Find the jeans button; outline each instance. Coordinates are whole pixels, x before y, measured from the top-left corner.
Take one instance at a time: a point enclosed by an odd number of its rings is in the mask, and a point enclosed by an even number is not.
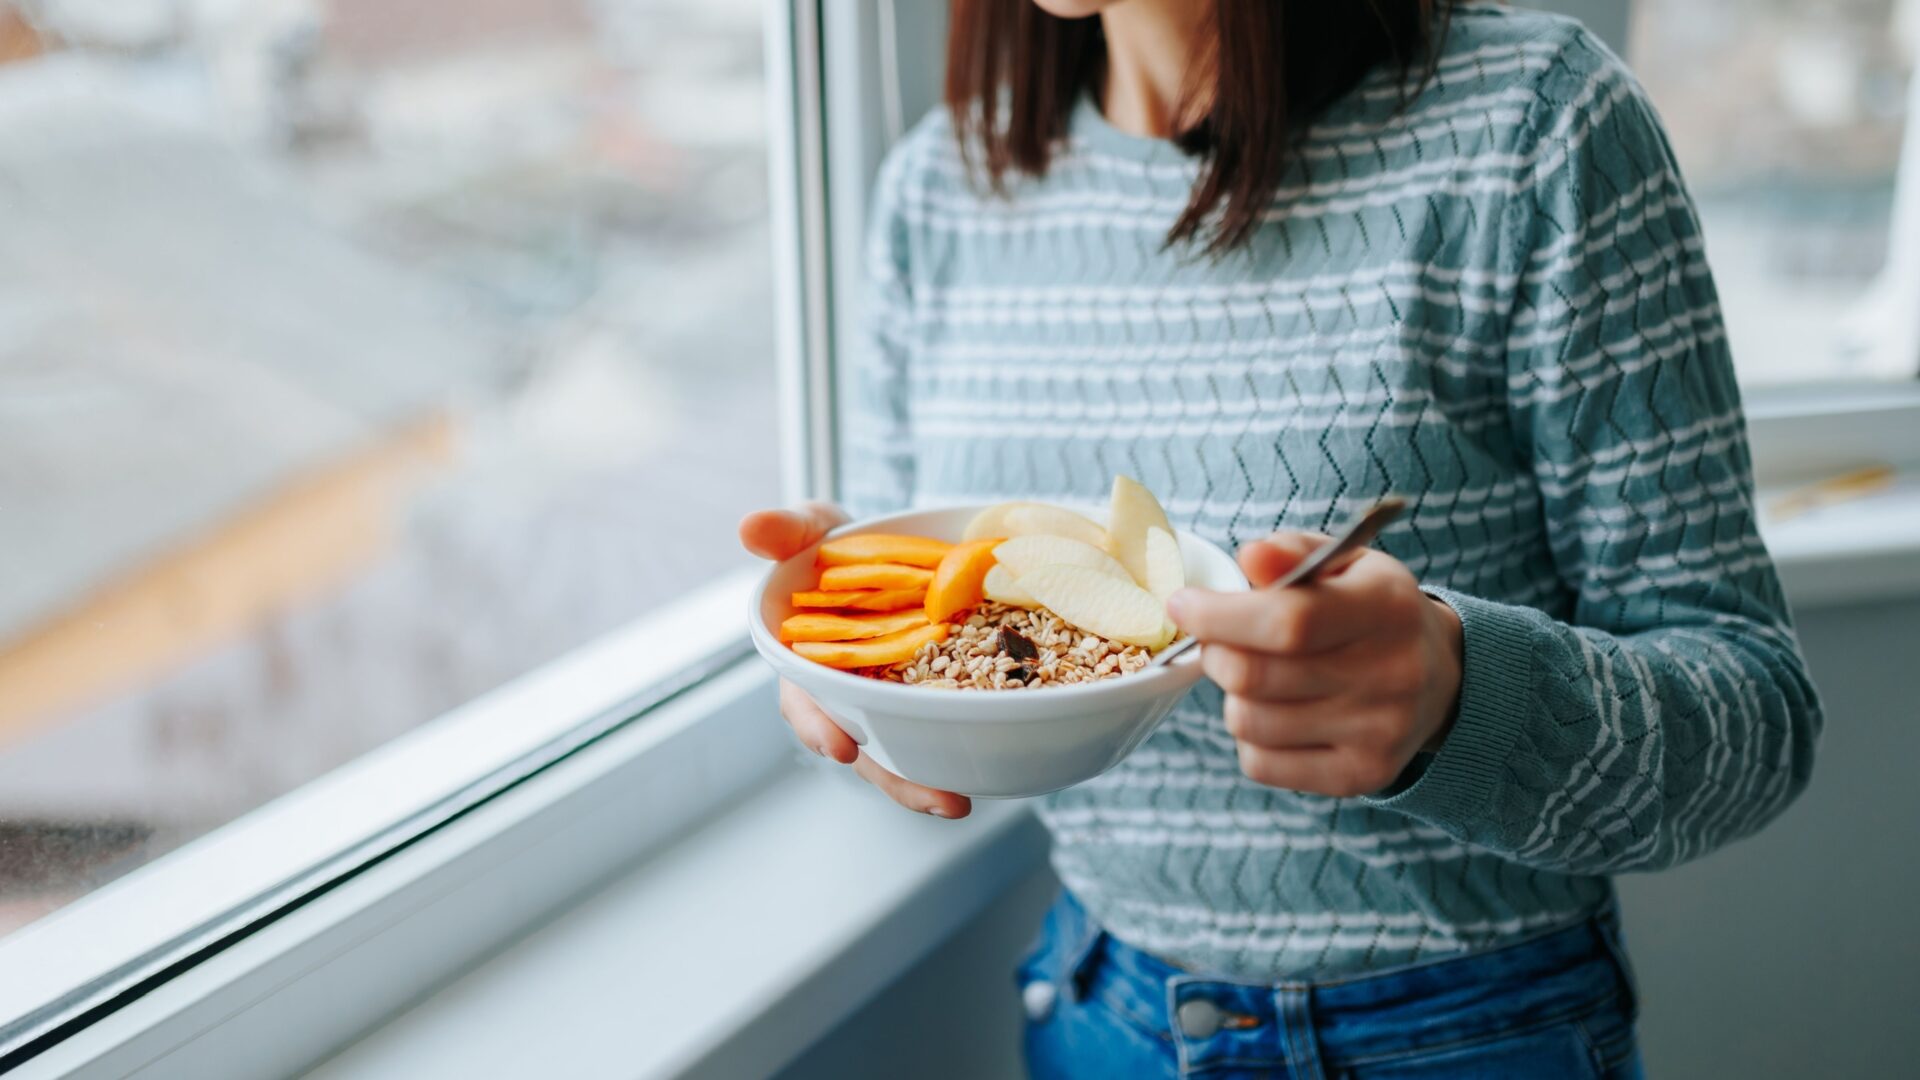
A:
[[[1025,1014],[1029,1020],[1037,1023],[1046,1020],[1053,1010],[1058,994],[1057,988],[1053,983],[1042,980],[1035,980],[1024,985],[1021,996]]]
[[[1201,999],[1191,999],[1179,1004],[1176,1015],[1177,1023],[1182,1034],[1189,1038],[1202,1039],[1209,1037],[1219,1030],[1222,1020],[1221,1010],[1211,1002]]]

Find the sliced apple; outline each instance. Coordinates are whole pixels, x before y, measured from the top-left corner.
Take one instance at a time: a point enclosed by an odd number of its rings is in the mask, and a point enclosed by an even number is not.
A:
[[[1044,504],[1020,501],[1013,501],[992,505],[977,513],[963,532],[963,541],[1009,536],[1005,529],[1006,515],[1017,508],[1039,506]]]
[[[1163,602],[1174,592],[1186,585],[1184,559],[1177,541],[1171,533],[1157,526],[1147,528],[1145,549],[1146,563],[1146,588],[1157,598]]]
[[[1117,475],[1113,484],[1106,549],[1128,572],[1136,583],[1144,587],[1149,583],[1147,553],[1147,530],[1156,527],[1162,529],[1171,537],[1175,533],[1161,505],[1149,490],[1130,477]]]
[[[1069,624],[1100,637],[1157,650],[1172,640],[1175,630],[1165,615],[1163,603],[1146,590],[1132,583],[1084,566],[1052,565],[1018,577],[1020,587]]]
[[[927,589],[883,590],[868,590],[824,591],[817,590],[801,591],[792,594],[791,603],[795,608],[840,608],[869,611],[890,612],[923,605]]]
[[[1131,582],[1132,578],[1124,567],[1104,551],[1090,544],[1056,535],[1030,535],[1015,537],[1002,542],[993,550],[997,561],[1016,578],[1049,565],[1070,565],[1086,567]]]
[[[828,540],[819,547],[817,565],[827,567],[864,563],[891,563],[927,568],[936,567],[951,545],[941,541],[925,537],[889,534],[860,534]]]
[[[989,569],[983,581],[983,592],[986,599],[1006,605],[1030,609],[1039,606],[1037,601],[1019,586],[1013,574],[1003,565],[996,565]]]
[[[853,615],[824,612],[802,612],[789,617],[781,623],[779,634],[780,640],[789,643],[800,641],[848,641],[879,637],[918,627],[929,622],[921,609],[888,613]]]
[[[857,563],[830,567],[821,572],[818,589],[828,591],[871,589],[907,589],[928,587],[933,579],[933,570],[894,563]]]
[[[965,610],[976,606],[983,600],[983,578],[995,564],[994,549],[999,542],[997,537],[964,542],[953,546],[939,563],[925,597],[925,614],[930,621],[943,622]]]
[[[946,623],[933,623],[884,636],[860,641],[834,642],[797,642],[792,645],[793,650],[803,657],[828,666],[843,669],[881,667],[911,659],[925,643],[945,641],[952,628]]]
[[[1105,547],[1105,531],[1096,523],[1082,515],[1055,505],[1028,501],[1015,501],[996,504],[977,513],[965,529],[963,536],[965,540],[1033,535],[1056,535],[1078,540],[1096,547]]]
[[[1030,535],[1052,535],[1077,540],[1095,547],[1106,547],[1106,533],[1098,524],[1080,514],[1060,507],[1035,503],[1013,504],[1004,514],[996,532],[988,534],[1011,538]]]

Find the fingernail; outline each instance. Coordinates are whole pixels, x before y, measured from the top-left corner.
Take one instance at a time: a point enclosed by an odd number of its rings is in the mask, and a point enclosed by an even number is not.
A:
[[[1166,602],[1166,607],[1169,617],[1178,622],[1183,618],[1190,603],[1189,592],[1183,589],[1172,594]]]

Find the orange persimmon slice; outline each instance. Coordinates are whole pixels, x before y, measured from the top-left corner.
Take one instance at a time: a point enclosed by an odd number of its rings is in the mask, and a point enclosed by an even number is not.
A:
[[[799,591],[792,594],[792,606],[799,608],[840,608],[881,612],[897,611],[923,604],[926,594],[926,588],[894,590]]]
[[[872,639],[846,642],[796,642],[791,646],[797,654],[821,664],[841,669],[883,667],[911,659],[924,643],[945,641],[952,628],[945,623],[934,623]]]
[[[981,603],[984,597],[983,582],[985,576],[995,563],[993,548],[1003,541],[999,539],[982,539],[954,545],[938,564],[925,598],[925,613],[930,622],[941,623],[958,613]]]
[[[825,642],[859,640],[883,636],[925,625],[928,621],[923,610],[904,610],[899,612],[852,615],[822,612],[803,612],[791,616],[781,623],[779,635],[782,642],[809,641]]]
[[[817,557],[818,565],[825,567],[864,563],[890,563],[921,567],[936,567],[951,546],[944,542],[924,537],[889,534],[861,534],[829,540],[821,545]]]
[[[925,588],[932,582],[933,570],[894,563],[861,563],[827,567],[821,574],[817,588],[824,591],[874,589],[906,589]]]

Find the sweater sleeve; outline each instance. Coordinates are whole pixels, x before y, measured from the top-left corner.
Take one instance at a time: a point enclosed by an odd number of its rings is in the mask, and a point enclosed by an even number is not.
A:
[[[1575,34],[1544,82],[1519,146],[1505,236],[1518,283],[1507,343],[1510,416],[1537,488],[1558,574],[1572,602],[1567,622],[1528,608],[1430,589],[1459,614],[1465,631],[1465,669],[1456,721],[1441,749],[1412,782],[1375,801],[1517,862],[1562,872],[1597,874],[1670,866],[1750,834],[1781,812],[1807,782],[1823,714],[1803,664],[1776,574],[1757,530],[1744,420],[1698,222],[1658,121],[1638,85],[1611,54],[1583,34]]]
[[[840,383],[838,438],[841,498],[846,510],[857,519],[904,509],[910,503],[914,485],[914,460],[908,404],[909,357],[914,327],[907,248],[907,228],[901,212],[914,141],[900,142],[884,162],[877,179],[867,237],[860,326],[857,338],[845,355],[848,368]]]

